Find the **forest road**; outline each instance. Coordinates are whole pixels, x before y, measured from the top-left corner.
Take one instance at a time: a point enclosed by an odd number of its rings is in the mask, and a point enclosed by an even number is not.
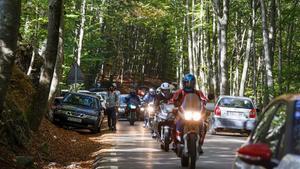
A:
[[[110,148],[100,150],[94,163],[94,169],[171,169],[182,168],[181,165],[180,160],[171,149],[170,152],[165,152],[160,149],[160,145],[156,140],[152,139],[149,129],[145,129],[142,122],[137,122],[134,126],[130,126],[128,121],[119,121],[117,124],[117,132],[102,135],[99,141],[103,144],[111,144]],[[197,160],[196,168],[201,169],[230,169],[234,158],[236,149],[246,141],[246,137],[242,137],[234,134],[212,135],[207,134],[203,148],[205,153]]]

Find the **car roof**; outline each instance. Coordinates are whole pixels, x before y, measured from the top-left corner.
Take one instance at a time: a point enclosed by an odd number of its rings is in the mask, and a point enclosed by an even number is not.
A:
[[[99,97],[95,95],[92,95],[92,92],[91,94],[81,93],[70,92],[70,94],[80,95],[85,96],[93,97],[94,98],[99,99]]]
[[[219,99],[222,98],[235,98],[242,99],[246,99],[253,100],[251,98],[242,96],[234,96],[226,95],[223,95],[219,96]]]

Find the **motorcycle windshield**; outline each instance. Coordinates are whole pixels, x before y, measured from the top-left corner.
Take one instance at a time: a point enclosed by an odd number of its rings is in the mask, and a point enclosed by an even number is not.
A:
[[[162,104],[161,107],[162,111],[166,113],[172,112],[175,106],[173,105],[175,104]]]
[[[201,112],[202,108],[202,103],[200,97],[194,93],[190,93],[185,96],[181,106],[182,110],[184,111]]]

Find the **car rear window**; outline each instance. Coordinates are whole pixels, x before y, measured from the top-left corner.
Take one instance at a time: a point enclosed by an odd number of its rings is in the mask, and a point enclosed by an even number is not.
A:
[[[293,127],[293,146],[296,154],[300,154],[300,100],[299,100],[295,102],[295,107]]]
[[[238,108],[253,109],[253,105],[251,100],[247,99],[237,98],[228,98],[224,97],[226,98],[221,98],[219,102],[218,101],[218,106],[223,107]]]

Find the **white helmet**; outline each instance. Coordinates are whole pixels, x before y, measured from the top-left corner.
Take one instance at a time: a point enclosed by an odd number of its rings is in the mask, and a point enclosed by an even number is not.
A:
[[[171,88],[170,84],[166,82],[165,82],[161,84],[160,88],[163,90],[170,90]]]
[[[169,96],[171,92],[171,87],[169,83],[165,82],[163,83],[162,83],[160,87],[161,89],[161,94],[165,97],[169,97]]]

